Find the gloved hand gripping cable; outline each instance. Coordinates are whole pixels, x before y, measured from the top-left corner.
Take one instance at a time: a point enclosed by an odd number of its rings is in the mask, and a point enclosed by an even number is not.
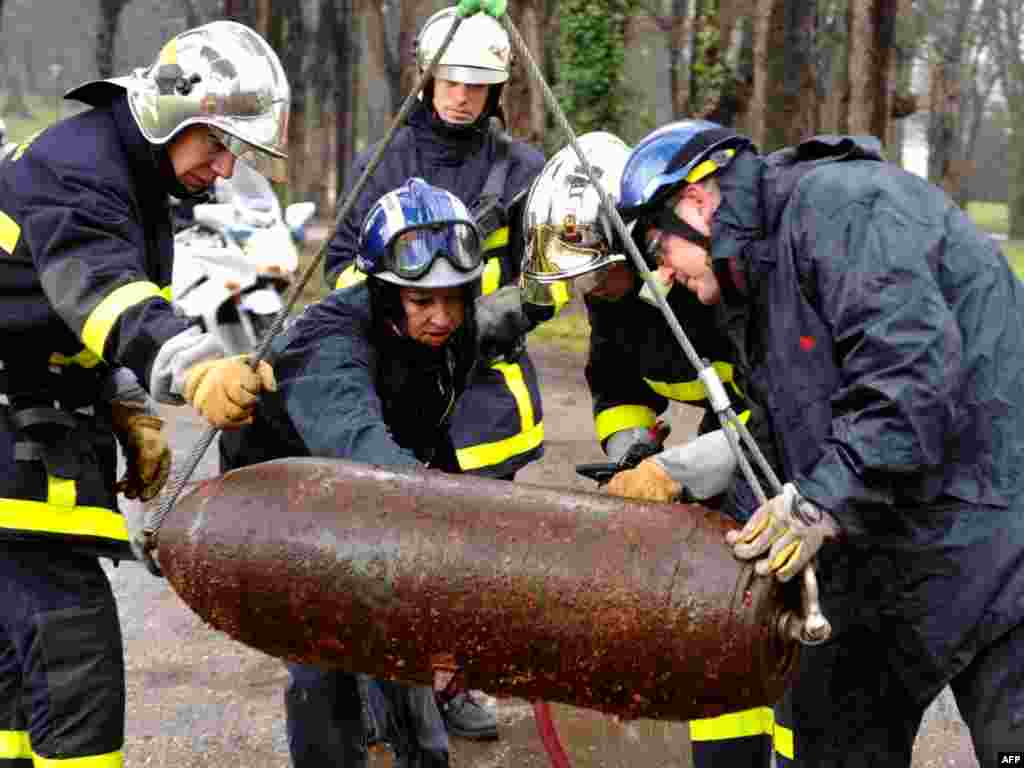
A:
[[[573,147],[588,180],[598,194],[603,211],[612,223],[629,256],[678,342],[704,384],[709,400],[747,481],[763,506],[768,500],[741,445],[740,439],[754,458],[776,497],[783,493],[783,486],[747,428],[740,420],[732,407],[724,386],[714,369],[707,360],[700,358],[658,286],[606,190],[599,183],[592,167],[578,144],[575,133],[518,30],[506,13],[501,19],[532,80],[540,86],[545,103]],[[831,635],[831,626],[820,610],[816,577],[812,562],[808,562],[802,573],[801,593],[804,617],[798,618],[787,612],[780,621],[782,631],[795,636],[802,644],[815,645],[824,642]],[[812,525],[811,515],[804,510],[811,506],[797,496],[796,516]]]
[[[347,217],[369,179],[375,171],[397,131],[405,122],[417,99],[448,47],[464,17],[475,10],[468,8],[458,14],[429,66],[423,70],[363,172],[340,205],[335,221],[334,232]],[[173,475],[168,492],[162,496],[157,510],[145,520],[142,529],[142,562],[153,575],[162,576],[157,557],[158,536],[161,525],[219,430],[211,425],[203,434],[193,447],[181,471]],[[315,271],[319,269],[334,233],[323,242],[316,256],[291,288],[291,293],[269,327],[255,352],[248,361],[254,371],[259,371],[271,341],[283,328],[284,322]],[[497,0],[486,0],[486,12],[490,13]]]

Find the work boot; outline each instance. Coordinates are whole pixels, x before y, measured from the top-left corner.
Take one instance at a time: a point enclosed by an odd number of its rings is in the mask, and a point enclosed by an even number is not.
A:
[[[438,697],[438,706],[450,735],[472,740],[486,741],[499,739],[495,714],[491,709],[482,703],[479,693],[461,689],[446,697],[443,691]]]

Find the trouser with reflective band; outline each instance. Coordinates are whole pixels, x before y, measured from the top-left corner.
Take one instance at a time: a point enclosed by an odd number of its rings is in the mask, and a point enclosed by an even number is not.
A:
[[[121,631],[112,590],[97,558],[49,547],[0,541],[0,689],[0,768],[58,768],[63,765],[75,768],[121,768],[125,724],[125,682]]]
[[[451,418],[450,433],[461,471],[496,478],[510,475],[543,455],[543,416],[538,375],[525,350],[515,361],[499,362],[478,371],[457,403]]]
[[[774,750],[778,767],[793,765],[793,739],[791,729],[776,720],[776,714],[771,707],[758,707],[747,710],[693,721],[689,725],[694,768],[709,768],[725,766],[740,766],[744,768],[770,768]]]

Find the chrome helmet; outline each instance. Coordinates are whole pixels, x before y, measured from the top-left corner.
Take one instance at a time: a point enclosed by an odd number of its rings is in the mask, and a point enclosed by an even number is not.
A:
[[[151,67],[136,69],[131,75],[86,83],[68,92],[66,96],[94,105],[101,100],[101,92],[113,85],[125,89],[133,117],[144,137],[153,144],[166,144],[187,127],[197,124],[207,125],[234,155],[245,160],[262,174],[276,181],[286,180],[286,151],[290,88],[284,70],[276,54],[266,41],[251,29],[237,22],[221,20],[180,33],[165,44]]]
[[[432,186],[422,179],[414,177],[402,186],[382,196],[367,213],[361,232],[356,265],[361,272],[383,281],[402,286],[429,288],[461,286],[479,279],[484,269],[480,236],[472,215],[461,200],[448,191]]]
[[[508,81],[512,57],[512,49],[508,34],[498,21],[484,13],[478,13],[464,18],[435,70],[435,75],[443,79],[468,84],[499,84]],[[457,16],[457,8],[452,6],[434,13],[424,24],[415,41],[415,52],[418,68],[422,71],[428,67],[444,41]]]
[[[539,304],[553,304],[555,300],[547,300],[560,284],[568,289],[570,281],[580,293],[587,293],[598,285],[606,269],[614,263],[626,261],[625,254],[612,252],[616,240],[612,223],[602,210],[599,194],[589,180],[573,147],[569,144],[553,155],[531,186],[524,212],[523,230],[526,234],[527,246],[523,263],[524,300]],[[580,136],[577,142],[603,189],[615,203],[618,198],[621,177],[630,151],[629,146],[616,136],[606,132],[592,132]]]

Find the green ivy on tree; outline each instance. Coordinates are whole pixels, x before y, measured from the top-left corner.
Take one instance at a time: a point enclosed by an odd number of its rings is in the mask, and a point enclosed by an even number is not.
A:
[[[625,55],[624,31],[635,0],[559,0],[560,29],[558,59],[559,72],[557,90],[561,105],[578,135],[596,129],[618,134],[622,132],[630,106],[629,91],[622,80]]]

